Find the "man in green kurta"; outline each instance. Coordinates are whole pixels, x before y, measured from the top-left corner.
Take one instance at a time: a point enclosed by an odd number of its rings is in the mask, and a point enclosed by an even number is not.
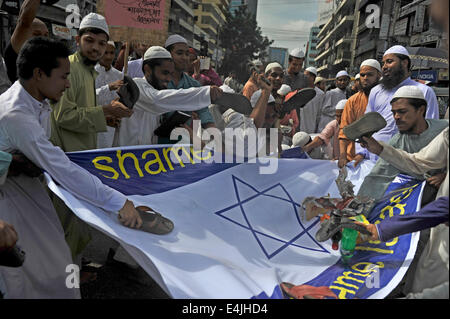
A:
[[[425,119],[427,103],[421,90],[413,86],[405,86],[398,90],[391,102],[393,116],[396,122],[399,132],[392,137],[388,144],[398,149],[401,149],[410,153],[416,153],[431,142],[438,134],[448,126],[448,120]],[[382,198],[388,186],[398,174],[405,173],[395,167],[384,160],[379,158],[372,170],[365,178],[360,188],[358,195],[370,197],[377,200]],[[445,177],[445,173],[432,172],[432,176],[427,176],[427,182],[437,190]],[[413,176],[415,177],[424,180],[425,176]]]
[[[53,111],[51,115],[51,140],[53,144],[60,147],[66,152],[88,150],[97,148],[97,133],[107,131],[107,125],[114,126],[122,117],[131,117],[132,111],[118,101],[112,101],[109,105],[99,106],[96,101],[95,80],[98,74],[94,68],[96,64],[104,54],[109,38],[109,30],[104,17],[94,13],[90,13],[82,20],[76,41],[78,46],[78,51],[69,57],[70,63],[70,88],[66,90],[58,103],[52,105]],[[81,253],[91,239],[90,231],[88,225],[83,222],[55,195],[51,195],[65,232],[66,240],[70,248],[75,262],[80,262]]]

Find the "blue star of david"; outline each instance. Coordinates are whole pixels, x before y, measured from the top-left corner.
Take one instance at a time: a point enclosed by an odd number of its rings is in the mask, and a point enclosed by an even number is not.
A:
[[[301,205],[295,202],[287,191],[284,186],[278,183],[262,191],[259,191],[251,185],[232,175],[233,184],[237,200],[237,203],[214,213],[217,215],[235,224],[248,230],[252,233],[258,244],[268,259],[272,258],[290,246],[292,246],[318,252],[329,253],[308,231],[315,226],[319,221],[318,217],[311,225],[309,225],[306,229],[299,218],[298,209],[301,209]],[[295,216],[300,226],[300,232],[288,241],[276,237],[254,229],[248,218],[243,205],[246,203],[259,197],[260,196],[270,197],[290,203],[293,209],[292,212]],[[274,251],[269,253],[257,235],[260,235],[273,240],[282,244],[279,248]],[[227,216],[226,213],[238,206],[245,220],[245,225]],[[256,193],[242,201],[237,185],[238,182],[248,187]],[[303,236],[308,236],[317,246],[317,248],[307,247],[293,243]],[[279,188],[286,194],[286,198],[267,193],[275,188]]]

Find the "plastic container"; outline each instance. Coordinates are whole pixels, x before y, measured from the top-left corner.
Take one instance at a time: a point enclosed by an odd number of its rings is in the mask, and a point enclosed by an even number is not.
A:
[[[344,228],[342,231],[342,236],[340,248],[341,257],[342,261],[346,264],[348,264],[349,260],[353,257],[356,244],[356,242],[358,235],[358,231],[354,230],[355,229]],[[357,216],[355,221],[363,222],[364,220],[361,216]]]

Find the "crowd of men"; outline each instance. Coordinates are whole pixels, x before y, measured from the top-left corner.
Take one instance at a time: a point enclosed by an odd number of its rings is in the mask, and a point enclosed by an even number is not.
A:
[[[375,238],[388,238],[392,235],[433,227],[430,234],[424,231],[415,260],[417,264],[407,277],[403,293],[409,298],[448,297],[448,226],[441,224],[448,221],[448,120],[440,119],[436,95],[431,88],[410,78],[411,60],[407,49],[397,44],[386,51],[381,62],[371,58],[361,63],[359,73],[354,79],[343,69],[331,80],[320,77],[314,67],[303,70],[305,55],[299,48],[290,52],[288,68],[284,69],[279,63],[254,61],[249,69],[249,78],[245,86],[237,82],[232,72],[226,79],[221,78],[212,67],[202,69],[200,56],[181,35],[170,35],[163,46],[135,45],[129,62],[124,55],[125,47],[116,55],[116,44],[111,39],[105,18],[93,12],[83,18],[76,39],[77,50],[74,54],[60,41],[49,38],[46,26],[36,16],[40,1],[25,0],[21,9],[17,25],[0,63],[1,80],[0,111],[0,252],[10,249],[17,243],[28,253],[23,267],[15,268],[0,266],[0,293],[9,298],[80,298],[79,290],[66,288],[66,266],[73,263],[82,266],[83,251],[91,239],[89,228],[56,196],[47,190],[41,174],[43,169],[58,183],[77,197],[108,211],[116,212],[123,226],[138,229],[146,227],[155,233],[171,231],[163,215],[155,214],[146,226],[133,202],[69,160],[64,153],[111,147],[178,143],[170,136],[157,136],[154,131],[176,111],[183,111],[200,121],[202,129],[240,128],[243,136],[254,134],[259,137],[260,129],[278,128],[277,149],[268,149],[267,155],[282,157],[283,150],[299,148],[312,159],[335,160],[339,168],[349,165],[358,166],[364,159],[376,163],[370,174],[366,176],[358,194],[380,199],[393,179],[401,172],[428,182],[422,203],[423,209],[411,220],[397,220],[388,226],[368,225]],[[342,129],[370,112],[377,112],[387,121],[386,127],[358,143],[347,138]],[[224,92],[240,93],[248,99],[252,107],[251,114],[242,114],[230,108],[221,113],[214,105]],[[124,84],[124,68],[139,88],[139,98],[132,109],[121,103],[117,92]],[[297,92],[306,88],[314,89],[316,95],[303,107],[298,107],[286,114],[280,113],[280,106]],[[437,23],[448,33],[447,1],[434,0],[432,14]],[[186,140],[193,142],[198,136],[192,129],[192,120],[183,125],[188,133]],[[80,280],[89,280],[82,271]]]

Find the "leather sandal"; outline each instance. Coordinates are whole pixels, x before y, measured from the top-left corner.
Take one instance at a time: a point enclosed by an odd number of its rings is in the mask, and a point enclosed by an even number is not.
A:
[[[362,137],[370,137],[376,132],[384,128],[387,124],[386,120],[377,112],[369,112],[363,116],[358,120],[343,128],[343,131],[347,138],[354,141],[358,142]]]
[[[140,230],[150,233],[160,235],[164,235],[169,233],[173,230],[174,226],[173,222],[167,218],[163,217],[161,214],[154,211],[148,207],[144,206],[140,206],[136,208],[143,222],[142,226],[141,226]]]

